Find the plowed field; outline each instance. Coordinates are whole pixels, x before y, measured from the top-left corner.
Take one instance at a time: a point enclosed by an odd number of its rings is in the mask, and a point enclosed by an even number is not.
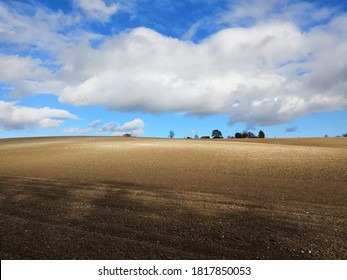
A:
[[[0,139],[0,259],[347,259],[347,138],[297,139],[252,139],[196,140],[105,137],[54,137],[50,138]]]

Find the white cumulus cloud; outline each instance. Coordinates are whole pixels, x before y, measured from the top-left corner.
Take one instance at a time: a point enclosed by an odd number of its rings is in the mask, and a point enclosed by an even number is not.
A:
[[[347,46],[347,37],[344,25],[347,15],[345,14],[324,26],[319,26],[307,32],[303,32],[291,22],[277,22],[262,23],[246,28],[228,28],[219,32],[199,43],[195,44],[164,36],[150,29],[139,28],[109,39],[98,50],[84,49],[89,59],[77,64],[73,57],[83,56],[83,52],[71,53],[71,69],[79,74],[83,81],[67,85],[60,93],[59,101],[79,106],[84,105],[105,105],[109,110],[130,111],[139,111],[151,113],[178,112],[196,115],[225,114],[230,116],[230,123],[243,122],[249,124],[269,125],[291,121],[293,118],[312,113],[341,109],[347,109],[346,80],[347,59],[345,53]]]
[[[50,128],[57,127],[61,124],[64,119],[73,119],[77,117],[65,110],[59,109],[52,109],[48,107],[38,108],[27,107],[21,106],[17,106],[10,102],[0,101],[0,129],[10,130],[14,129],[15,130],[26,129],[24,128],[35,126],[39,126],[43,128]]]
[[[112,133],[113,136],[121,136],[125,134],[129,134],[133,136],[138,136],[144,133],[143,129],[144,125],[144,123],[141,119],[137,118],[133,120],[126,123],[122,125],[118,125],[118,124],[114,122],[110,122],[104,125],[98,132],[103,133]]]

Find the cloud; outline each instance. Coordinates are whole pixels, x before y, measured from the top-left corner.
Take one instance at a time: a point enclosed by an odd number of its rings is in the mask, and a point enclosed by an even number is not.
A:
[[[144,123],[141,119],[137,118],[133,120],[124,124],[117,128],[113,135],[117,136],[118,135],[129,134],[137,136],[142,134],[144,133],[143,129],[144,125]]]
[[[89,18],[100,21],[105,22],[107,22],[111,16],[117,12],[119,8],[118,4],[114,4],[106,5],[104,1],[102,0],[75,0],[74,2],[76,6],[82,9],[86,14]]]
[[[66,128],[62,131],[65,133],[72,134],[85,134],[89,132],[91,130],[78,128],[77,127],[73,127],[71,128]]]
[[[106,124],[102,127],[102,128],[98,130],[98,132],[103,133],[108,133],[113,132],[117,129],[118,125],[118,124],[114,122],[110,122]]]
[[[99,105],[114,111],[156,113],[177,112],[189,115],[212,115],[221,114],[230,116],[230,125],[241,122],[250,126],[267,125],[290,122],[294,118],[312,113],[347,109],[347,80],[347,61],[345,53],[347,46],[347,13],[337,13],[331,8],[323,8],[307,2],[290,2],[284,1],[241,1],[219,17],[220,21],[229,22],[230,26],[196,43],[165,36],[149,28],[140,27],[107,37],[83,31],[79,24],[82,19],[75,13],[68,15],[61,12],[51,12],[39,7],[36,12],[31,8],[31,16],[0,3],[0,39],[28,51],[24,57],[7,54],[1,55],[0,77],[12,90],[12,97],[18,97],[39,93],[53,93],[59,96],[60,102],[77,106]],[[95,17],[104,21],[117,11],[114,5],[107,5],[101,1],[76,1],[75,4],[91,16],[96,11]],[[49,59],[31,56],[27,48],[43,51],[43,56],[48,55]],[[199,25],[192,25],[185,38],[192,38]],[[93,37],[101,41],[97,47],[92,47],[90,41]],[[310,20],[311,26],[305,24],[305,13]],[[110,132],[117,128],[111,125]]]
[[[94,121],[93,121],[88,124],[88,128],[93,129],[95,129],[100,123],[101,125],[101,120],[96,120]]]
[[[281,21],[292,22],[301,27],[308,28],[317,24],[323,23],[330,19],[333,15],[337,13],[337,9],[333,7],[321,6],[315,2],[282,0],[244,0],[237,2],[231,2],[229,10],[220,13],[219,20],[221,22],[226,22],[233,26],[251,26],[261,22],[266,22]]]
[[[52,109],[48,107],[38,108],[27,107],[17,106],[10,102],[5,102],[0,100],[0,128],[7,130],[19,130],[34,126],[38,126],[44,128],[52,128],[60,126],[60,125],[64,119],[73,119],[77,117],[65,110],[57,109]]]
[[[104,105],[110,110],[129,111],[140,111],[150,113],[179,112],[195,115],[225,114],[230,116],[230,123],[243,122],[252,125],[269,125],[288,122],[294,118],[315,112],[322,112],[340,109],[347,109],[347,96],[343,94],[347,88],[346,74],[347,62],[344,53],[347,46],[347,38],[344,25],[347,17],[346,13],[327,25],[314,28],[309,32],[304,32],[292,23],[286,22],[262,23],[246,28],[231,28],[225,29],[197,44],[190,43],[167,37],[147,28],[138,28],[108,39],[98,50],[84,49],[89,58],[79,65],[72,59],[72,69],[84,77],[83,82],[67,85],[60,93],[59,101],[77,106]],[[297,75],[298,69],[310,69],[303,74]],[[84,55],[72,52],[71,57]]]
[[[275,0],[243,0],[245,1],[232,2],[229,9],[225,12],[221,13],[221,17],[220,20],[231,23],[239,24],[241,23],[246,24],[250,24],[255,22],[255,21],[264,19],[265,16],[269,16],[270,11],[275,8],[275,4],[279,2]]]
[[[192,39],[196,33],[198,29],[200,24],[198,23],[194,23],[184,35],[183,34],[182,40],[187,40],[187,41]]]
[[[110,122],[104,125],[98,132],[103,133],[112,133],[113,136],[121,136],[125,134],[129,134],[133,136],[138,136],[144,133],[143,129],[144,125],[144,123],[141,119],[137,118],[133,120],[126,123],[122,125],[118,125],[118,124],[114,122]]]
[[[49,118],[45,118],[40,121],[39,121],[38,125],[43,128],[54,128],[59,127],[62,123],[64,121],[60,120],[57,120]]]
[[[84,34],[87,32],[76,32],[76,28],[79,24],[81,20],[79,15],[74,13],[70,14],[64,14],[61,10],[54,12],[37,3],[35,5],[22,2],[8,1],[8,3],[0,3],[0,34],[1,42],[11,42],[10,52],[20,52],[27,51],[27,48],[32,48],[32,54],[38,54],[38,50],[45,55],[54,53],[57,54],[70,46],[80,38],[80,33]],[[72,32],[74,36],[70,36]]]
[[[78,134],[86,134],[90,132],[96,128],[100,123],[101,125],[101,120],[97,120],[90,122],[86,128],[80,128],[74,127],[70,128],[66,128],[63,130],[65,133]]]
[[[4,55],[0,54],[0,82],[15,85],[11,93],[11,97],[17,98],[41,93],[53,93],[59,91],[63,86],[63,81],[56,80],[56,79],[49,69],[42,67],[43,60],[37,58],[23,57],[16,55]]]
[[[0,82],[9,84],[12,89],[11,97],[18,98],[39,93],[57,93],[62,89],[63,84],[70,78],[56,75],[56,71],[61,67],[67,67],[64,54],[70,49],[76,47],[81,41],[88,42],[88,40],[99,38],[103,36],[86,32],[79,28],[81,18],[77,13],[66,14],[61,11],[54,12],[37,3],[35,5],[22,2],[11,1],[7,3],[0,2],[0,42],[1,46],[0,61]]]
[[[299,129],[295,126],[290,127],[286,128],[285,132],[289,132],[290,133],[295,132]]]
[[[15,81],[24,77],[28,78],[32,78],[39,77],[46,74],[44,69],[39,68],[39,64],[42,62],[38,59],[33,59],[29,57],[21,57],[17,55],[4,55],[0,54],[0,82],[11,82]]]

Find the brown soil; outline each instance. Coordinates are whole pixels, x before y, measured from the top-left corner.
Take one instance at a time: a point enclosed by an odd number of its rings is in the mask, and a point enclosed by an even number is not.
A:
[[[56,137],[52,138],[0,139],[0,259],[347,259],[347,138],[301,139],[180,140],[109,137]]]

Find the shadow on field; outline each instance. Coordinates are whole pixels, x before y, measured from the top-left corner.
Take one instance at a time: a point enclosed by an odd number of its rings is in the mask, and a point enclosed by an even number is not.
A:
[[[190,192],[171,192],[154,187],[145,187],[138,185],[118,182],[76,183],[25,178],[0,178],[0,226],[1,244],[0,255],[1,259],[315,259],[344,258],[346,254],[346,246],[341,246],[340,241],[344,237],[331,232],[325,228],[303,223],[298,224],[298,219],[292,217],[290,208],[288,214],[278,213],[270,208],[265,208],[261,203],[240,201],[234,198],[222,198],[206,194]]]

